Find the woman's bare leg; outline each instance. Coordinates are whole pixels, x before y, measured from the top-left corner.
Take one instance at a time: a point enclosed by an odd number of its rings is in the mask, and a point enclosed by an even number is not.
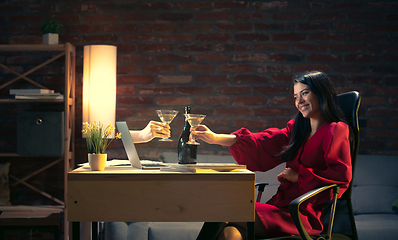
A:
[[[234,223],[228,223],[228,227],[224,228],[224,229],[219,235],[218,240],[246,240],[247,232],[247,223],[243,222],[236,222]],[[255,217],[255,236],[259,238],[268,238],[269,236],[265,228],[256,212]]]
[[[218,240],[241,240],[246,239],[246,228],[241,226],[245,224],[246,223],[230,223],[230,225],[225,228],[224,229],[219,235]]]

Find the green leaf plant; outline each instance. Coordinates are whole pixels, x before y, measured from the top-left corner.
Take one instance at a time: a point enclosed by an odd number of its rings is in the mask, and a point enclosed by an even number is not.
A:
[[[41,25],[40,30],[41,30],[43,34],[50,33],[54,33],[58,34],[60,33],[63,26],[60,22],[56,20],[52,17],[51,18],[44,21]]]
[[[105,127],[100,123],[94,122],[94,124],[89,124],[86,122],[84,123],[83,124],[83,129],[82,131],[86,138],[88,153],[95,154],[102,154],[106,153],[106,150],[109,145],[112,141],[113,139],[108,140],[108,137],[111,136],[115,129],[110,123],[107,127]],[[116,139],[120,139],[121,137],[121,133],[117,133],[115,137]]]

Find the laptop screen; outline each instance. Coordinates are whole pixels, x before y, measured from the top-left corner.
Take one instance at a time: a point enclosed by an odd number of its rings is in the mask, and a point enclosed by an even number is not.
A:
[[[142,166],[132,138],[126,122],[116,122],[116,127],[117,125],[118,130],[121,134],[121,138],[126,152],[129,160],[132,166],[136,168],[142,169]]]

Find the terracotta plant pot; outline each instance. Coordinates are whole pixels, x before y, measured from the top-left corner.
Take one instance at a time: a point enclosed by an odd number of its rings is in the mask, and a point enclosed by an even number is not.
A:
[[[103,171],[105,168],[107,158],[107,154],[88,154],[88,160],[90,167],[91,170],[94,171]]]

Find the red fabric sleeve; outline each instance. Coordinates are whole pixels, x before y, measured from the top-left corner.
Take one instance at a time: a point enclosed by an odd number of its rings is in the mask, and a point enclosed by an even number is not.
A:
[[[247,165],[247,168],[252,171],[267,171],[282,163],[281,157],[276,157],[274,156],[281,152],[284,146],[288,145],[293,126],[294,120],[288,121],[287,127],[282,129],[272,128],[256,133],[252,133],[247,129],[243,128],[233,133],[237,136],[237,142],[233,145],[229,147],[229,149],[232,155],[239,164]]]

